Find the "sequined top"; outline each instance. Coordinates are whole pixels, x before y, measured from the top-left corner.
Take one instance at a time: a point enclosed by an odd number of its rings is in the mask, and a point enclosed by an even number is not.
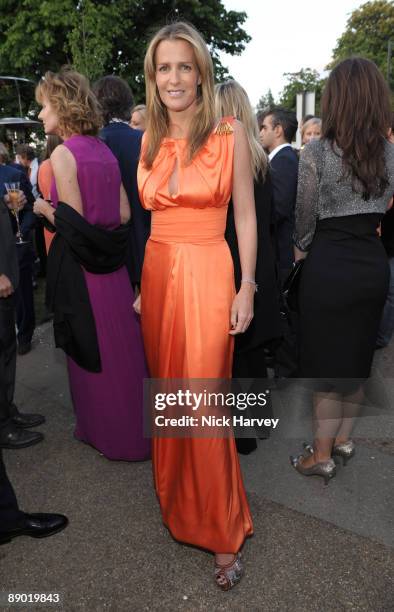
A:
[[[294,243],[301,251],[307,251],[313,239],[318,219],[370,213],[385,213],[389,202],[394,192],[394,145],[386,141],[385,146],[386,165],[388,173],[389,185],[381,197],[372,197],[367,201],[363,199],[362,194],[352,190],[352,177],[343,178],[342,153],[338,146],[333,148],[327,140],[320,140],[309,143],[302,151],[300,156],[295,221]]]

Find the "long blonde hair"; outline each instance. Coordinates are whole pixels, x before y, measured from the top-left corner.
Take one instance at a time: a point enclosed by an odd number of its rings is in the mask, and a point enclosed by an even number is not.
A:
[[[205,42],[201,35],[192,25],[182,22],[176,22],[161,28],[151,40],[146,53],[144,64],[146,87],[147,122],[146,137],[147,145],[144,152],[142,161],[150,169],[158,152],[162,139],[167,136],[169,123],[168,112],[159,95],[156,84],[156,73],[155,56],[158,45],[165,40],[183,40],[190,44],[194,52],[197,68],[200,74],[201,82],[197,92],[197,109],[189,129],[188,138],[189,149],[188,156],[189,162],[205,142],[213,129],[215,120],[214,103],[214,91],[213,68],[212,60]]]
[[[260,173],[265,177],[268,164],[267,157],[260,143],[257,120],[253,112],[247,93],[239,83],[234,80],[228,80],[215,86],[215,108],[217,117],[230,116],[235,116],[244,126],[250,149],[251,155],[251,165],[254,178],[257,179]]]

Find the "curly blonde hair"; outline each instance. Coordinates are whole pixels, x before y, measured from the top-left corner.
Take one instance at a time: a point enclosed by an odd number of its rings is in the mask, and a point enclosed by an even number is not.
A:
[[[59,126],[59,134],[64,138],[74,134],[96,136],[102,124],[102,119],[98,102],[91,89],[87,78],[66,65],[57,73],[47,71],[37,86],[35,92],[37,103],[42,104],[43,100],[47,99],[58,116]]]
[[[167,109],[160,99],[156,84],[156,63],[155,59],[156,51],[160,43],[165,40],[182,40],[188,42],[193,49],[197,68],[201,78],[201,84],[198,88],[197,95],[197,106],[195,115],[191,123],[188,136],[189,153],[187,161],[191,161],[193,157],[204,144],[213,129],[215,120],[213,63],[205,41],[199,32],[190,24],[183,22],[175,22],[161,28],[151,40],[146,53],[144,64],[146,88],[147,124],[146,136],[147,146],[143,156],[143,162],[147,167],[151,167],[160,147],[161,140],[168,135],[168,126],[169,122]]]

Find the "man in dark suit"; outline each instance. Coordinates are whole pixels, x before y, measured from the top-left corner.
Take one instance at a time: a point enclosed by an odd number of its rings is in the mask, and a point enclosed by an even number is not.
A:
[[[15,494],[6,472],[2,454],[2,447],[14,448],[31,445],[42,439],[42,435],[18,429],[15,423],[15,417],[19,418],[16,422],[23,426],[30,425],[35,415],[29,415],[13,414],[11,407],[15,378],[15,363],[16,347],[14,321],[14,292],[18,282],[18,266],[14,234],[12,230],[8,211],[1,197],[0,204],[0,428],[0,439],[3,443],[0,447],[0,544],[3,544],[18,536],[23,535],[40,538],[49,536],[62,530],[67,526],[68,521],[65,516],[58,514],[29,514],[22,512],[19,508]],[[9,177],[0,165],[0,178]],[[20,199],[21,204],[25,201],[25,197],[21,194]]]
[[[9,164],[5,147],[0,142],[0,166],[1,170],[0,181],[0,199],[5,195],[6,191],[4,183],[19,182],[21,189],[25,195],[26,201],[24,209],[19,213],[22,237],[26,240],[26,244],[18,246],[17,253],[19,265],[19,286],[15,293],[18,351],[20,355],[28,353],[31,349],[31,343],[35,327],[35,316],[33,286],[33,265],[35,257],[32,240],[34,228],[36,224],[36,218],[33,212],[34,198],[29,180],[25,172],[20,171],[21,166],[14,164]],[[15,218],[11,216],[14,233],[17,231]]]
[[[17,160],[18,159],[20,163],[15,165],[23,169],[31,188],[34,200],[39,196],[38,181],[39,161],[36,150],[31,146],[27,144],[21,144],[16,147]],[[44,231],[44,227],[40,218],[37,218],[34,230],[34,239],[35,249],[39,262],[39,267],[38,276],[46,277],[47,254],[45,244]]]
[[[273,206],[276,229],[279,278],[282,286],[289,275],[294,261],[293,244],[293,236],[295,221],[295,209],[297,189],[298,169],[298,155],[292,148],[291,143],[295,136],[298,125],[295,113],[282,108],[276,107],[258,115],[261,142],[268,154],[270,162],[273,193]],[[274,355],[269,355],[270,361],[274,366],[276,376],[283,377],[291,376],[297,373],[297,350],[296,321],[290,321],[283,315],[283,339],[274,351]]]
[[[15,383],[16,361],[15,312],[15,292],[18,286],[19,278],[19,267],[14,234],[12,230],[10,215],[6,203],[8,196],[4,192],[4,183],[16,181],[19,177],[19,171],[0,164],[0,448],[11,448],[15,449],[30,446],[39,442],[43,439],[43,434],[36,432],[26,431],[26,429],[40,424],[45,420],[42,415],[26,414],[21,414],[18,410],[13,401]],[[21,203],[26,203],[26,196],[21,192],[20,197]]]
[[[108,146],[118,161],[121,173],[123,185],[126,191],[131,209],[131,221],[130,248],[126,264],[133,287],[140,284],[146,242],[150,233],[150,213],[142,208],[139,198],[137,183],[137,169],[140,153],[142,135],[141,131],[133,129],[128,125],[130,120],[133,101],[132,93],[127,83],[118,77],[114,76],[105,76],[95,83],[93,89],[99,101],[103,113],[104,127],[100,132],[100,137]]]
[[[279,107],[268,111],[260,118],[260,136],[262,144],[268,153],[271,169],[271,175],[273,191],[273,203],[276,223],[280,277],[282,284],[287,277],[292,267],[294,261],[293,248],[293,235],[295,220],[295,208],[297,189],[298,167],[298,157],[291,144],[297,130],[298,124],[295,113]]]

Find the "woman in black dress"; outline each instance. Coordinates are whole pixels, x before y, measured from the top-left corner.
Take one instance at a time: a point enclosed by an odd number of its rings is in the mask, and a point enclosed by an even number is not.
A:
[[[322,475],[327,483],[335,474],[335,464],[331,456],[341,456],[344,462],[354,455],[354,445],[350,437],[357,405],[362,396],[362,380],[369,376],[381,314],[388,288],[389,272],[386,255],[377,233],[377,228],[394,191],[394,146],[386,140],[390,119],[390,103],[388,87],[374,63],[361,57],[343,60],[331,73],[322,98],[322,139],[306,145],[301,153],[296,211],[295,251],[297,260],[306,256],[299,288],[300,330],[300,370],[303,378],[321,379],[314,382],[314,446],[307,446],[308,456],[291,457],[292,464],[303,475]]]
[[[216,113],[218,117],[235,116],[244,126],[250,147],[254,178],[254,193],[257,223],[258,243],[255,278],[257,285],[254,303],[254,317],[247,331],[235,339],[232,374],[234,379],[241,378],[253,379],[249,392],[265,392],[267,373],[264,348],[282,336],[282,324],[280,316],[279,291],[276,262],[275,228],[272,207],[272,190],[267,158],[260,143],[257,121],[246,92],[239,83],[232,79],[215,86],[215,97]],[[225,237],[228,243],[233,260],[236,291],[241,285],[241,270],[232,200],[229,201]],[[236,437],[238,453],[247,454],[257,448],[256,438]],[[257,412],[251,416],[272,418],[271,400],[268,396],[263,415]],[[260,438],[268,438],[269,430],[263,427],[257,433]]]

